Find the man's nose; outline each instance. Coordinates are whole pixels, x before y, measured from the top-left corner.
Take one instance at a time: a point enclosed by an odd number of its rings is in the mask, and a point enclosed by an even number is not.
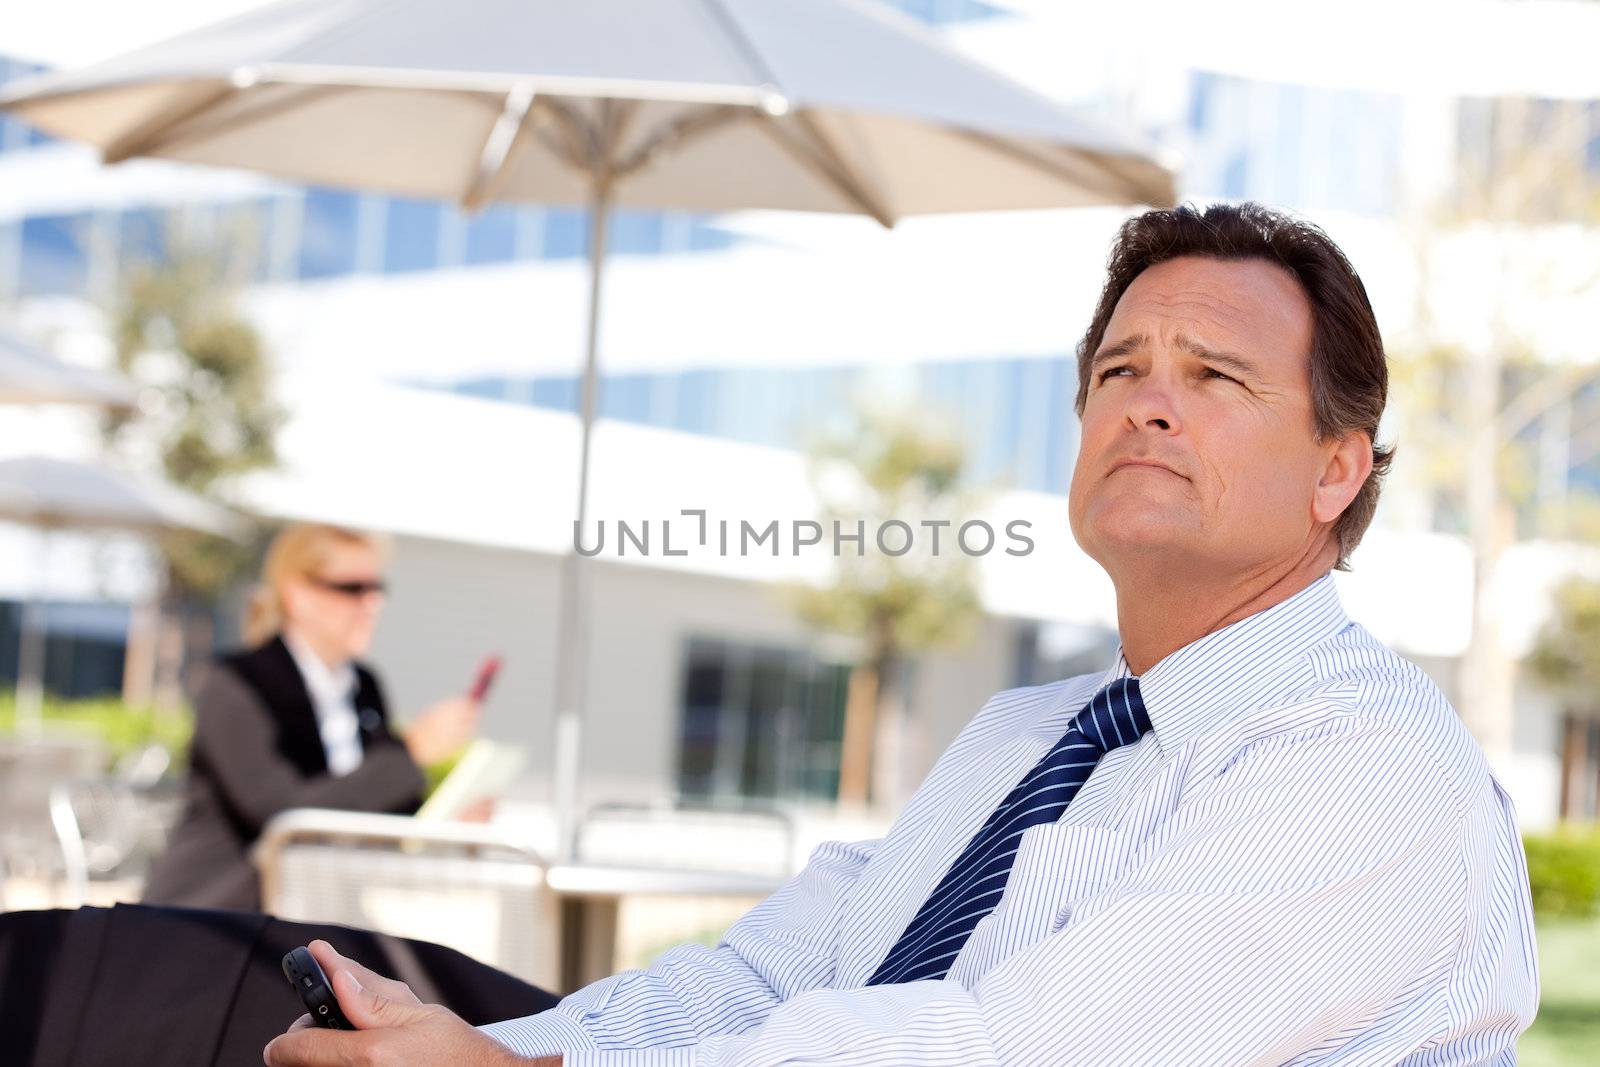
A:
[[[1170,385],[1156,375],[1150,375],[1140,379],[1127,396],[1125,415],[1131,429],[1147,428],[1174,434],[1180,429],[1179,406]]]

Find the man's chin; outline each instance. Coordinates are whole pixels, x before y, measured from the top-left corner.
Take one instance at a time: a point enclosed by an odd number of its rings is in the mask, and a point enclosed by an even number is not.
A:
[[[1194,549],[1192,532],[1167,519],[1152,518],[1139,521],[1122,521],[1101,524],[1094,532],[1094,552],[1089,553],[1109,570],[1114,571],[1117,563],[1133,563],[1193,554]]]

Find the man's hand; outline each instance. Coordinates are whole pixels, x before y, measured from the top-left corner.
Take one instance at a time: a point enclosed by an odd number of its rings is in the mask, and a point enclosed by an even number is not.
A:
[[[407,1067],[418,1064],[449,1064],[453,1067],[527,1067],[528,1063],[439,1005],[423,1005],[405,984],[384,977],[343,956],[322,940],[308,946],[328,976],[340,1005],[357,1032],[325,1030],[314,1026],[309,1015],[304,1015],[264,1049],[263,1061],[271,1067]],[[540,1067],[560,1067],[560,1056],[532,1061]]]

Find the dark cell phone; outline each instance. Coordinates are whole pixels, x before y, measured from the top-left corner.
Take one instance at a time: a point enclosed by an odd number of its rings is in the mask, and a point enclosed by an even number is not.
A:
[[[501,666],[501,657],[497,655],[490,655],[481,663],[469,692],[470,699],[480,703],[487,694]]]
[[[283,957],[282,968],[287,979],[296,990],[315,1024],[322,1027],[337,1030],[354,1030],[355,1028],[343,1014],[325,973],[309,950],[298,946]]]

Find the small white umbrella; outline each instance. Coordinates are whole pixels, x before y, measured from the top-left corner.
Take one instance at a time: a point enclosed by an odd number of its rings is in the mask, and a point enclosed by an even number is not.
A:
[[[864,214],[886,226],[913,214],[1173,201],[1173,173],[1142,138],[1079,115],[951,50],[908,18],[857,0],[287,0],[82,70],[37,76],[0,90],[0,107],[57,136],[91,142],[112,163],[144,155],[251,170],[297,180],[452,199],[470,208],[499,200],[585,204],[590,209],[590,298],[580,403],[578,527],[586,522],[606,221],[612,207],[716,211],[775,209]],[[565,850],[572,843],[584,655],[583,557],[574,551],[564,568],[558,633],[556,790]]]
[[[9,332],[0,330],[0,403],[59,403],[95,405],[116,408],[132,408],[137,402],[137,388],[121,375],[63,363],[41,348]]]
[[[149,532],[170,529],[191,529],[230,537],[239,531],[239,521],[220,508],[172,486],[128,475],[84,462],[42,457],[21,457],[0,461],[0,518],[40,529],[36,582],[44,575],[48,532],[65,528],[98,528]],[[23,608],[16,693],[17,721],[21,730],[37,730],[42,712],[44,653],[43,605],[38,595],[30,595]]]

